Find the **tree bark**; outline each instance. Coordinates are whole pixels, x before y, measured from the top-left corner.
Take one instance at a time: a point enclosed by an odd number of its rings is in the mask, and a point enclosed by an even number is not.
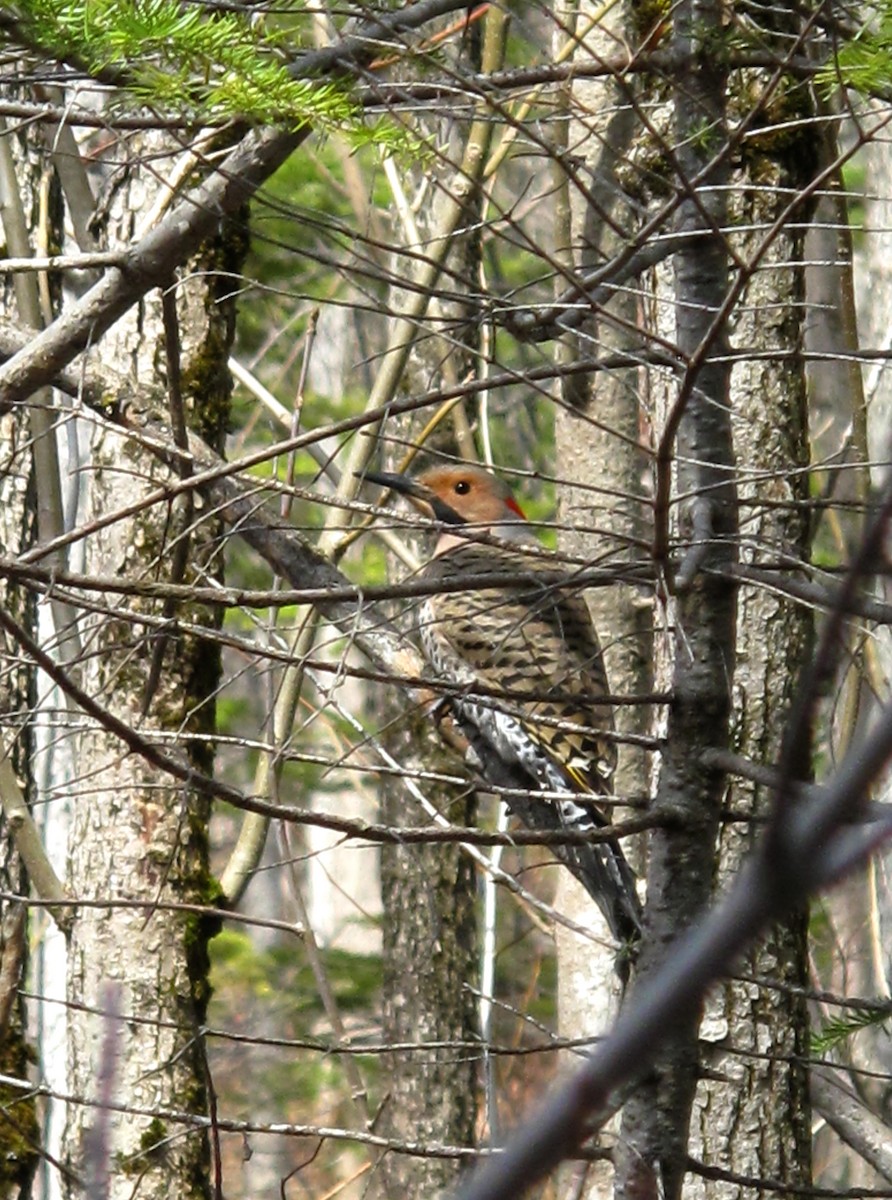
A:
[[[559,513],[561,550],[603,568],[634,560],[649,526],[644,488],[646,459],[639,448],[641,429],[637,370],[631,368],[565,380],[555,422],[555,450],[560,469]],[[569,118],[565,153],[555,164],[562,201],[557,214],[557,250],[568,271],[580,274],[596,269],[634,239],[639,222],[620,179],[631,172],[640,132],[630,88],[609,77],[603,80],[576,80],[564,93]],[[563,1037],[580,1039],[608,1029],[620,1000],[620,983],[616,968],[617,949],[596,906],[567,872],[560,872],[556,908],[591,932],[588,938],[565,926],[557,925],[559,1029]],[[620,582],[588,592],[587,600],[601,639],[611,692],[618,695],[648,692],[652,681],[652,607],[646,595]],[[559,343],[558,354],[570,359],[595,352],[601,355],[628,348],[640,318],[639,301],[632,287],[605,304],[580,330]],[[593,6],[583,5],[560,12],[557,53],[574,32],[583,39],[573,55],[578,63],[609,57],[632,19],[624,5],[587,27],[595,15]],[[649,756],[639,748],[621,744],[613,785],[616,796],[642,799],[648,791]],[[608,1161],[586,1165],[585,1194],[591,1198],[613,1195],[613,1168]],[[647,707],[618,707],[614,713],[618,733],[649,733],[651,714]],[[643,874],[642,847],[623,847],[634,866]],[[630,812],[618,806],[607,811],[607,817],[617,822]],[[571,182],[565,171],[569,160],[576,178]],[[568,1056],[568,1069],[574,1070],[576,1058]]]
[[[690,1151],[694,1158],[745,1177],[779,1180],[786,1186],[807,1186],[811,1178],[811,1138],[807,1067],[809,1024],[804,994],[808,982],[807,915],[802,912],[775,926],[744,957],[737,977],[728,978],[710,999],[701,1036],[710,1045],[704,1056],[709,1070],[698,1082],[692,1117]],[[731,387],[741,524],[741,562],[772,563],[781,555],[807,562],[811,531],[806,513],[809,454],[804,364],[798,354],[802,344],[805,304],[802,228],[796,221],[778,236],[742,295],[731,332],[736,344],[753,348],[754,356],[735,366]],[[780,757],[783,732],[813,640],[810,610],[766,589],[742,586],[737,596],[737,647],[731,741],[733,750],[756,762],[772,764]],[[736,177],[731,207],[732,223],[749,232],[732,237],[735,251],[748,263],[789,197],[804,187],[815,164],[804,132],[803,141],[773,153],[771,140],[753,148],[746,177]],[[722,825],[718,842],[717,891],[722,891],[739,871],[759,829],[736,822]],[[765,789],[736,778],[725,793],[729,809],[758,819],[768,812],[771,796]],[[690,1178],[686,1195],[734,1200],[747,1192],[738,1183]],[[800,746],[797,769],[802,779],[810,777],[810,746]],[[761,187],[747,186],[747,180],[758,177]]]
[[[671,952],[672,941],[704,911],[711,894],[720,806],[724,788],[721,773],[703,763],[702,748],[725,745],[731,708],[730,684],[735,662],[735,595],[726,573],[734,559],[737,520],[730,413],[727,327],[716,321],[728,290],[727,248],[725,244],[727,161],[718,154],[726,136],[726,80],[719,57],[709,53],[706,42],[722,28],[719,5],[682,2],[673,9],[671,47],[687,65],[674,75],[672,142],[678,186],[687,193],[678,211],[675,230],[684,236],[675,255],[675,346],[688,367],[681,373],[658,438],[654,545],[658,569],[665,569],[672,593],[668,625],[674,629],[672,692],[654,809],[661,823],[652,834],[647,879],[647,922],[638,963],[639,980],[645,981]],[[650,1078],[631,1098],[624,1111],[617,1170],[619,1194],[678,1200],[686,1173],[688,1122],[698,1071],[698,1013],[692,1012],[680,1023]],[[669,494],[685,498],[670,540]],[[690,194],[692,180],[701,180],[695,200]]]
[[[76,1176],[106,1185],[109,1196],[194,1196],[210,1195],[209,1142],[203,1130],[184,1135],[151,1112],[160,1109],[207,1113],[207,1072],[201,1030],[208,996],[207,942],[215,927],[204,917],[169,910],[167,902],[215,903],[216,887],[207,867],[209,799],[159,776],[103,730],[86,722],[79,737],[71,805],[68,887],[82,902],[69,944],[69,1089],[80,1101],[69,1107],[64,1159]],[[177,628],[177,615],[210,625],[218,618],[197,606],[175,610],[131,601],[126,610],[84,619],[83,686],[115,715],[151,739],[174,740],[174,755],[208,773],[213,763],[214,695],[219,676],[218,649]],[[187,282],[175,282],[178,371],[168,360],[160,295],[150,293],[106,334],[95,353],[134,382],[134,391],[166,375],[169,394],[181,390],[187,423],[219,448],[228,417],[229,379],[225,364],[232,333],[233,303],[224,299],[226,272],[237,269],[245,240],[238,224],[219,230],[192,261]],[[200,507],[181,497],[108,525],[85,541],[86,573],[165,578],[177,572],[186,584],[218,571],[217,524],[201,520]],[[79,515],[84,522],[131,504],[171,476],[165,467],[109,427],[98,425],[92,430]],[[110,248],[126,244],[164,190],[159,162],[168,165],[178,146],[157,134],[131,144],[131,155],[108,212],[103,242]],[[112,1096],[149,1115],[115,1115],[94,1106],[104,1078]],[[104,1038],[112,1052],[98,1048]]]
[[[29,1079],[29,1063],[37,1056],[28,1038],[25,1007],[20,992],[25,983],[28,966],[27,874],[12,831],[4,794],[0,808],[0,889],[8,898],[0,899],[0,1074],[22,1080]],[[30,460],[18,449],[27,442],[26,414],[21,411],[0,417],[0,541],[6,554],[18,554],[28,549],[34,534],[34,494]],[[9,753],[24,798],[32,797],[32,715],[35,701],[34,672],[7,637],[0,635],[0,758]],[[5,1147],[0,1159],[0,1199],[9,1200],[29,1196],[32,1177],[38,1163],[39,1132],[36,1101],[5,1085],[0,1085],[0,1142]],[[30,630],[36,626],[36,608],[28,590],[5,579],[0,582],[0,604]],[[3,309],[9,307],[10,297],[2,297]]]
[[[385,1107],[385,1128],[400,1139],[468,1146],[475,1142],[479,1088],[478,1057],[470,1048],[478,1036],[477,1004],[469,983],[478,975],[477,882],[476,867],[459,845],[381,847],[384,983],[384,1031],[387,1042],[415,1048],[388,1054],[389,1095]],[[479,233],[473,232],[482,207],[477,172],[489,135],[484,133],[484,148],[468,146],[482,131],[450,119],[434,121],[435,140],[443,149],[438,170],[410,180],[409,193],[431,188],[430,200],[414,216],[418,227],[400,229],[400,239],[410,246],[418,236],[428,248],[449,237],[441,273],[432,278],[429,267],[396,261],[394,278],[425,279],[430,290],[423,315],[432,328],[448,335],[418,337],[414,331],[401,388],[411,393],[454,384],[474,368],[473,349],[459,332],[468,313],[461,297],[441,298],[438,290],[453,292],[452,281],[478,277]],[[384,1165],[389,1196],[427,1197],[455,1187],[461,1163],[434,1155],[388,1160]],[[408,721],[402,705],[397,744],[389,748],[405,771],[455,768],[455,759],[432,745],[431,717],[421,712]],[[477,818],[477,798],[472,784],[460,792],[425,782],[421,787],[429,801],[452,820],[471,825]],[[466,453],[456,412],[420,449]],[[407,791],[392,784],[383,786],[380,818],[396,827],[405,822]],[[417,420],[402,418],[389,426],[411,443],[421,432]],[[412,302],[411,295],[395,288],[390,301],[397,320]],[[418,540],[413,547],[423,557],[430,549]],[[467,170],[472,153],[477,165]]]
[[[383,846],[381,857],[382,896],[384,908],[384,1040],[402,1048],[387,1054],[389,1093],[385,1100],[384,1125],[396,1138],[432,1145],[430,1157],[390,1159],[385,1165],[389,1196],[428,1197],[454,1186],[460,1165],[453,1159],[435,1157],[435,1143],[472,1146],[477,1113],[477,1055],[472,1051],[476,1022],[475,998],[466,984],[476,970],[476,881],[474,865],[455,844],[440,846]],[[382,820],[397,827],[405,821],[406,797],[402,788],[389,787],[382,798]],[[450,819],[464,824],[474,820],[474,795],[470,791],[447,808]],[[405,739],[400,764],[410,766],[425,738],[426,721]],[[431,770],[431,753],[425,746],[420,760]]]
[[[19,848],[22,835],[21,819],[33,820],[35,841],[39,842],[40,807],[35,808],[36,670],[7,634],[0,634],[0,757],[4,770],[0,799],[0,949],[0,1073],[27,1084],[41,1055],[40,1027],[45,1014],[40,1005],[26,1006],[23,989],[41,992],[31,950],[36,938],[26,907],[31,888],[26,861]],[[42,177],[41,142],[32,129],[11,130],[0,120],[0,213],[6,251],[27,257],[37,252],[39,236],[51,239],[60,236],[55,191]],[[30,550],[38,536],[35,457],[28,448],[42,441],[41,450],[55,435],[40,436],[44,414],[21,409],[0,417],[0,544],[6,554],[16,555]],[[25,1091],[3,1084],[0,1089],[0,1198],[29,1197],[42,1143],[41,1114],[35,1099]],[[49,317],[49,287],[45,288],[43,308],[36,275],[15,278],[5,275],[0,293],[0,311],[4,317],[35,329]],[[0,582],[0,606],[35,636],[40,618],[33,594],[19,583],[6,579]],[[41,939],[44,948],[62,949],[62,934],[49,922]],[[19,805],[27,806],[27,815],[16,810]],[[43,395],[34,399],[38,405],[47,399]]]

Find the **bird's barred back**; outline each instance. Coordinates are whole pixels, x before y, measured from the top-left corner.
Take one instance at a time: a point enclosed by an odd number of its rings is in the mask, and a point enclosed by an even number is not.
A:
[[[426,580],[466,584],[467,590],[442,592],[428,598],[421,613],[421,632],[425,653],[439,674],[469,688],[458,700],[470,718],[490,730],[513,759],[524,754],[524,763],[544,787],[550,775],[552,788],[604,794],[615,764],[615,747],[609,736],[613,729],[610,705],[597,702],[608,692],[600,646],[583,597],[565,586],[566,578],[551,563],[517,550],[467,544],[434,559],[425,571]],[[503,587],[492,580],[495,573],[507,580]]]

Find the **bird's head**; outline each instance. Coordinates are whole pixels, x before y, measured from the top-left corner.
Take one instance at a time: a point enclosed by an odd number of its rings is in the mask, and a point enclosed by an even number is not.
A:
[[[493,526],[508,521],[527,521],[505,481],[482,467],[475,467],[473,463],[462,463],[456,467],[432,467],[419,475],[393,475],[383,472],[367,472],[365,478],[408,497],[418,510],[446,524],[474,524],[478,526]]]
[[[490,531],[498,536],[522,540],[530,538],[525,526],[526,517],[505,482],[482,467],[471,464],[432,467],[415,477],[398,474],[368,472],[365,477],[406,496],[421,511],[446,525],[468,525]]]

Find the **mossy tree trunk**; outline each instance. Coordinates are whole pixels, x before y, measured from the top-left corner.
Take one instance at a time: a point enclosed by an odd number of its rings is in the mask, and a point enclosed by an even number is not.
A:
[[[68,1090],[78,1101],[69,1105],[62,1157],[71,1174],[62,1187],[77,1195],[79,1179],[116,1197],[208,1196],[212,1185],[207,1132],[153,1114],[160,1111],[202,1116],[207,1114],[206,1067],[201,1032],[208,997],[207,920],[174,908],[185,903],[214,903],[216,891],[208,869],[208,799],[162,775],[95,721],[81,716],[76,734],[60,727],[56,736],[73,738],[73,779],[58,783],[71,811],[66,886],[80,902],[68,944]],[[105,604],[81,618],[82,662],[71,668],[86,694],[146,739],[206,773],[213,767],[214,694],[219,678],[218,649],[185,629],[187,622],[214,626],[216,613],[196,605],[173,608],[133,598]],[[185,421],[220,448],[227,419],[230,381],[225,367],[234,316],[225,272],[239,268],[244,231],[230,227],[221,232],[170,286],[171,307],[165,332],[161,295],[150,294],[115,325],[90,356],[132,382],[136,406],[160,390],[181,395]],[[107,425],[81,426],[82,459],[77,465],[79,522],[98,525],[83,541],[84,572],[118,579],[199,581],[219,572],[219,525],[205,519],[200,498],[139,505],[173,476],[154,456]],[[127,246],[154,206],[170,198],[166,181],[184,150],[165,135],[148,135],[108,149],[111,163],[125,153],[103,212],[100,243],[109,249]],[[101,1107],[103,1099],[126,1107],[120,1112]]]

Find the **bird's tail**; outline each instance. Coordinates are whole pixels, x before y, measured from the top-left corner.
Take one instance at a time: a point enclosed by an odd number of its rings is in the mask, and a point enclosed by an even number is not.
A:
[[[636,887],[636,877],[617,839],[559,844],[555,846],[555,854],[571,871],[599,907],[615,940],[623,947],[631,948],[639,939],[642,931],[642,911]],[[532,791],[528,797],[511,796],[509,805],[523,823],[532,828],[553,831],[557,829],[596,834],[606,823],[605,818],[591,805],[575,800],[553,804],[544,801]]]
[[[555,844],[555,856],[573,873],[601,910],[612,935],[621,947],[623,960],[626,964],[634,957],[633,948],[641,936],[643,921],[635,875],[616,839]],[[519,766],[493,754],[491,748],[471,722],[462,720],[458,713],[459,726],[468,741],[474,766],[483,779],[500,787],[513,789],[507,804],[527,828],[549,832],[561,830],[597,834],[608,822],[596,806],[596,797],[587,792],[558,802],[543,799],[537,788],[530,788],[530,775]],[[567,783],[557,775],[540,780],[540,786],[559,787]],[[620,974],[627,974],[627,965]]]
[[[595,901],[603,914],[613,937],[621,946],[630,947],[639,940],[642,930],[642,911],[636,888],[635,876],[618,842],[612,840],[599,843],[566,846],[567,864]]]

